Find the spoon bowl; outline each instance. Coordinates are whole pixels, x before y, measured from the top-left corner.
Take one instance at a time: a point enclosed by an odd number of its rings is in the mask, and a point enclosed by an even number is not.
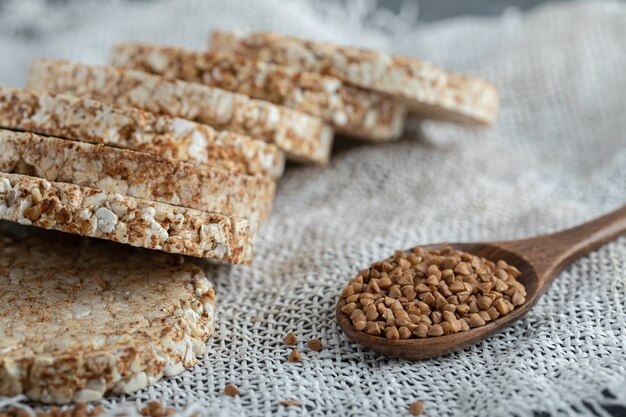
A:
[[[494,261],[503,260],[517,268],[522,274],[517,279],[526,288],[526,301],[506,315],[489,322],[482,326],[444,336],[413,339],[390,340],[381,336],[373,336],[354,328],[350,319],[340,310],[346,303],[341,297],[336,307],[336,318],[341,328],[348,337],[359,344],[381,354],[392,357],[410,360],[419,360],[444,355],[472,345],[490,336],[511,325],[528,313],[555,277],[574,260],[626,232],[626,207],[620,209],[588,223],[557,233],[521,240],[487,243],[444,243],[419,246],[428,251],[449,247]]]

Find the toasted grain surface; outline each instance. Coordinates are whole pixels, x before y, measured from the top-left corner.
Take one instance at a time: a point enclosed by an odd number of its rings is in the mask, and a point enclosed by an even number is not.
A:
[[[216,130],[209,126],[178,118],[158,115],[131,107],[109,104],[89,99],[4,87],[0,87],[0,127],[22,130],[40,134],[113,146],[152,153],[168,158],[218,166],[254,175],[261,175],[277,178],[282,174],[284,167],[284,156],[274,145],[239,134]]]
[[[28,84],[31,89],[91,98],[102,101],[141,108],[157,114],[163,114],[204,123],[219,129],[244,134],[273,143],[294,159],[306,161],[323,162],[328,159],[332,141],[333,130],[320,119],[307,114],[260,100],[251,99],[247,96],[200,84],[166,78],[138,71],[64,61],[39,60],[32,63]]]
[[[100,399],[105,392],[127,393],[143,388],[164,376],[174,375],[193,365],[206,351],[205,341],[214,331],[214,291],[202,269],[175,256],[126,248],[106,242],[76,238],[66,235],[49,236],[40,234],[24,238],[7,237],[7,232],[0,234],[0,395],[26,394],[30,399],[49,403],[86,402]]]
[[[493,84],[474,77],[453,73],[430,63],[413,58],[393,56],[383,52],[353,47],[342,46],[327,42],[316,42],[274,33],[264,32],[245,33],[241,32],[214,31],[210,42],[212,50],[224,53],[234,53],[251,58],[285,65],[304,71],[310,71],[335,77],[349,84],[399,97],[407,101],[417,115],[427,118],[440,119],[470,124],[490,124],[494,122],[497,113],[499,97],[497,89]]]
[[[271,179],[234,173],[224,169],[158,157],[152,154],[43,136],[0,129],[0,172],[30,175],[53,181],[65,182],[129,196],[238,217],[244,217],[255,221],[264,220],[269,215],[275,191],[275,184]]]
[[[248,220],[169,205],[101,191],[97,189],[22,175],[0,173],[0,220],[6,220],[51,230],[56,230],[88,237],[100,238],[134,246],[191,256],[216,259],[238,264],[251,262],[255,227]]]
[[[111,60],[114,66],[138,70],[221,88],[225,90],[238,92],[256,98],[265,100],[317,116],[330,123],[339,131],[354,136],[371,140],[389,140],[397,138],[402,132],[406,111],[405,105],[383,94],[346,85],[336,78],[309,72],[304,72],[283,66],[268,63],[227,53],[199,52],[182,48],[132,43],[118,44],[113,50]]]

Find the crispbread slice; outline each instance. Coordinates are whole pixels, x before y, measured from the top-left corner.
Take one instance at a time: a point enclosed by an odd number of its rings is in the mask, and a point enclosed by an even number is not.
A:
[[[87,402],[101,399],[105,392],[128,393],[141,389],[165,376],[177,374],[194,365],[206,351],[205,341],[215,331],[214,291],[203,270],[180,257],[135,249],[130,250],[107,242],[63,236],[40,234],[25,238],[8,238],[6,234],[0,237],[0,396],[26,395],[30,399],[48,403]]]
[[[333,76],[347,83],[364,88],[374,90],[404,99],[411,107],[415,114],[424,118],[438,119],[475,125],[487,125],[493,123],[497,113],[499,98],[497,88],[492,84],[477,78],[451,72],[430,63],[413,58],[392,56],[387,53],[352,47],[340,46],[332,43],[310,41],[275,33],[261,32],[246,33],[242,32],[214,31],[210,43],[212,51],[235,53],[253,59],[257,59],[289,66],[302,71],[309,71]]]
[[[0,220],[7,220],[23,224],[85,236],[109,240],[134,246],[191,256],[216,259],[238,264],[251,263],[255,226],[246,219],[189,209],[101,191],[93,188],[58,182],[54,182],[39,178],[15,174],[0,173]]]
[[[218,131],[209,126],[178,118],[157,115],[131,107],[109,104],[85,98],[0,87],[0,127],[27,131],[45,135],[102,144],[157,154],[168,158],[213,165],[234,169],[253,175],[262,175],[276,178],[283,174],[284,156],[274,145],[242,135],[224,131]]]
[[[303,161],[326,162],[330,155],[333,130],[319,118],[281,106],[259,100],[251,99],[247,96],[199,84],[165,78],[143,72],[63,61],[38,60],[32,64],[27,87],[35,90],[93,98],[97,100],[140,108],[156,113],[192,120],[210,125],[216,128],[244,134],[276,144],[282,150],[292,159]]]
[[[118,67],[138,70],[193,82],[197,82],[265,100],[317,116],[332,124],[340,132],[372,141],[383,141],[398,138],[402,132],[406,114],[406,106],[401,102],[383,94],[345,85],[336,78],[309,72],[304,72],[287,67],[263,62],[227,53],[199,52],[182,48],[132,43],[118,44],[112,51],[111,62]]]
[[[159,157],[152,154],[43,136],[0,129],[0,172],[24,174],[61,182],[96,188],[106,192],[114,193],[238,217],[243,217],[256,221],[266,219],[270,212],[275,190],[275,182],[268,178],[234,173],[223,169]]]

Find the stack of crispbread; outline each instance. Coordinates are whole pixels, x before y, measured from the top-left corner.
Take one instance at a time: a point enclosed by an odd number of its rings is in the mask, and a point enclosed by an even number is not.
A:
[[[189,264],[178,254],[242,264],[251,263],[257,224],[269,217],[278,178],[283,174],[285,159],[324,166],[330,161],[334,131],[375,143],[399,139],[408,114],[471,125],[488,125],[494,121],[498,105],[498,90],[488,82],[452,73],[415,59],[393,57],[383,53],[303,40],[270,33],[216,32],[212,35],[211,50],[203,52],[174,47],[129,43],[114,46],[109,67],[58,60],[38,60],[32,64],[27,91],[0,86],[0,220],[166,252],[162,254],[48,232],[34,237],[11,237],[0,223],[0,395],[26,394],[30,399],[55,403],[99,400],[107,391],[129,393],[194,364],[213,328],[213,292],[203,270]]]
[[[264,142],[226,132],[218,132],[209,127],[180,119],[154,115],[134,108],[118,106],[81,98],[1,87],[0,92],[0,129],[0,142],[3,148],[0,178],[0,219],[179,254],[222,260],[234,263],[250,263],[256,224],[268,216],[275,189],[272,178],[251,173],[278,174],[282,168],[281,154],[272,146]]]

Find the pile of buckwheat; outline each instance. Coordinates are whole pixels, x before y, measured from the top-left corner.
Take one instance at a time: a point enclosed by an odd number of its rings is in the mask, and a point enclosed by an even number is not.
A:
[[[521,274],[518,269],[501,260],[496,263],[474,255],[449,248],[429,251],[416,247],[407,253],[399,250],[391,257],[383,261],[376,262],[353,278],[342,292],[341,297],[346,303],[340,310],[349,317],[355,329],[374,336],[379,336],[394,340],[401,339],[435,337],[456,333],[478,327],[507,314],[525,302],[526,293],[525,288],[517,279]]]

